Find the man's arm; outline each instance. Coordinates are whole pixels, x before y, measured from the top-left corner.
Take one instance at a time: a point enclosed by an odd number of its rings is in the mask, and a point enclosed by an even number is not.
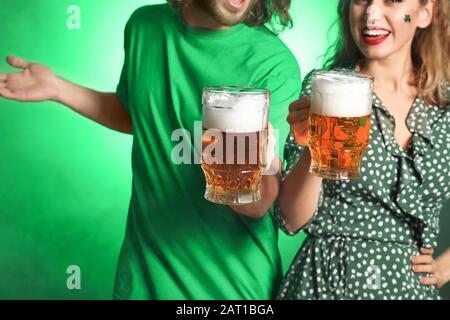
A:
[[[243,205],[230,205],[230,208],[234,211],[240,214],[253,218],[262,218],[268,211],[273,205],[278,195],[279,191],[281,176],[281,171],[277,175],[263,175],[260,186],[261,199],[254,203]],[[276,159],[280,164],[278,167],[281,168],[281,161],[277,157]]]
[[[20,101],[44,101],[51,100],[59,102],[67,106],[82,115],[96,122],[114,130],[126,133],[132,133],[133,129],[130,116],[115,93],[103,93],[79,86],[63,79],[54,74],[51,69],[44,65],[36,63],[32,63],[16,57],[9,56],[6,61],[12,66],[23,70],[17,73],[0,74],[0,97]]]
[[[299,65],[292,53],[288,52],[279,62],[273,70],[258,83],[258,87],[269,88],[271,92],[271,99],[269,133],[268,158],[268,163],[271,163],[270,159],[275,159],[276,166],[277,170],[269,170],[274,173],[278,171],[278,175],[264,175],[261,184],[261,200],[252,204],[241,206],[231,206],[232,209],[237,212],[253,218],[262,218],[274,204],[278,196],[280,190],[282,162],[280,158],[283,153],[284,146],[289,130],[286,120],[289,103],[299,97],[301,85]],[[273,127],[278,130],[277,136],[281,143],[277,146],[275,138],[273,135]],[[281,156],[274,156],[277,154]]]
[[[69,107],[80,114],[96,122],[114,130],[125,133],[133,133],[133,128],[130,116],[119,99],[116,93],[107,93],[95,91],[69,82],[60,78],[58,81],[58,95],[56,101],[57,101]]]

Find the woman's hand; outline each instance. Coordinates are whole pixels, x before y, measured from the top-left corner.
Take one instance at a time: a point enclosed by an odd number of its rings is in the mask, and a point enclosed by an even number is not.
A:
[[[311,98],[305,96],[298,100],[297,100],[290,104],[289,109],[289,114],[287,118],[288,123],[290,124],[291,130],[298,144],[305,146],[308,144],[309,118],[309,114],[311,103]]]
[[[441,288],[445,283],[445,279],[442,272],[439,267],[439,266],[433,258],[433,249],[424,247],[420,249],[421,255],[417,256],[413,256],[412,261],[412,270],[416,273],[428,273],[430,276],[420,278],[420,283],[424,285],[434,285],[438,288]]]

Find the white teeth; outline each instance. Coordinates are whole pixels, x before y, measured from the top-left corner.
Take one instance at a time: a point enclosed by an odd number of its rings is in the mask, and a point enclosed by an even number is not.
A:
[[[384,36],[389,34],[389,32],[384,30],[373,30],[365,29],[363,33],[365,34],[363,35],[374,36]]]

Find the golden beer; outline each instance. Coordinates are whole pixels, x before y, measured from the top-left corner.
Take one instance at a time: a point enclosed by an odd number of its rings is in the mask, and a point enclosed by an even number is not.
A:
[[[310,172],[316,175],[327,179],[344,180],[351,180],[360,177],[360,162],[363,152],[368,147],[370,132],[370,117],[372,105],[373,85],[373,78],[354,72],[320,71],[313,74],[311,110],[309,118],[308,146],[310,150],[311,158]]]
[[[370,124],[370,115],[362,117],[333,117],[318,115],[312,112],[309,117],[310,125],[309,147],[311,154],[311,170],[313,174],[330,178],[353,179],[359,177],[359,170],[360,160],[364,151],[367,147],[369,142]]]
[[[216,200],[220,197],[231,195],[240,195],[241,203],[247,195],[248,201],[252,202],[260,199],[259,189],[260,185],[262,171],[266,165],[266,156],[267,134],[266,130],[253,133],[221,133],[214,132],[210,133],[204,128],[202,142],[202,167],[206,178],[208,194],[215,194]],[[216,137],[220,134],[220,138]]]
[[[262,89],[231,87],[211,87],[205,89],[203,103],[202,165],[206,181],[206,187],[205,198],[210,201],[221,204],[244,204],[260,200],[260,184],[263,170],[266,166],[266,160],[268,137],[268,92]]]

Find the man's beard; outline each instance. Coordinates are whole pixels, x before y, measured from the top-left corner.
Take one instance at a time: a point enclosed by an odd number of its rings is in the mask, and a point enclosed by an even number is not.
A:
[[[206,12],[212,16],[216,21],[222,25],[229,26],[233,26],[242,22],[247,19],[251,11],[259,0],[249,0],[248,8],[243,12],[236,12],[230,11],[225,8],[221,7],[216,0],[192,0],[193,3]]]

